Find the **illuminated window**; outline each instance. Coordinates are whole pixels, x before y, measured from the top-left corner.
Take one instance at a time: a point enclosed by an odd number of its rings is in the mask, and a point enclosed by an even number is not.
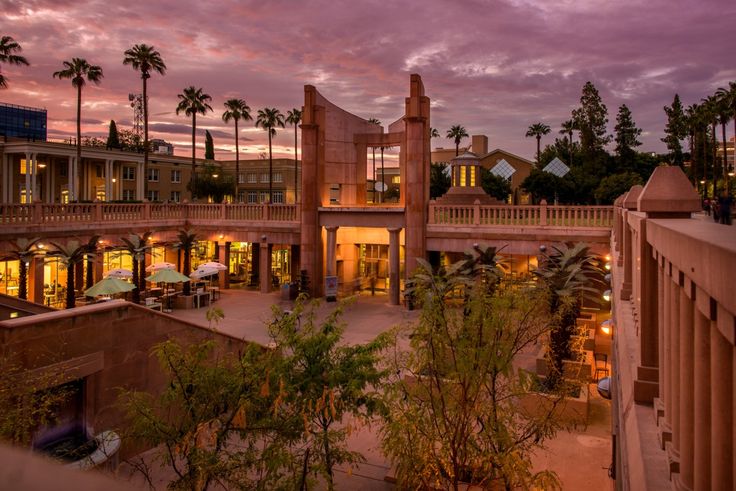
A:
[[[20,173],[21,175],[25,175],[27,172],[27,163],[25,159],[21,159],[20,162]]]
[[[27,204],[29,203],[29,199],[25,188],[21,188],[20,191],[20,203],[23,204]]]
[[[475,166],[472,166],[469,168],[470,172],[470,186],[473,187],[476,185],[476,175],[475,170],[476,172],[476,168]]]
[[[69,191],[67,190],[62,190],[60,199],[62,204],[68,204],[69,202]]]
[[[393,176],[391,182],[394,184],[400,184],[400,176]]]
[[[462,187],[466,186],[466,166],[462,165],[464,166],[460,166],[460,184],[458,184]]]

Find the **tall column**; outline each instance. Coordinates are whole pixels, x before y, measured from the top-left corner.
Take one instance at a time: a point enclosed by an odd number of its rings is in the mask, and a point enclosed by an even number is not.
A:
[[[75,158],[70,156],[68,159],[67,182],[68,199],[71,200],[75,199],[74,196],[73,180],[75,163],[74,162]]]
[[[632,292],[633,260],[632,255],[633,249],[631,228],[628,222],[628,211],[623,211],[623,248],[624,264],[623,269],[624,275],[621,293],[622,300],[629,300]]]
[[[230,242],[217,242],[217,260],[228,267],[228,270],[224,270],[219,272],[218,277],[218,284],[221,289],[229,288],[229,275],[230,253]]]
[[[31,180],[32,176],[31,167],[31,155],[28,151],[25,154],[25,195],[26,203],[32,203],[32,187]]]
[[[710,380],[711,376],[710,369],[710,332],[711,326],[708,320],[699,310],[695,308],[694,351],[694,371],[693,375],[694,383],[694,420],[696,428],[694,435],[694,466],[693,479],[698,485],[698,489],[711,489],[710,459],[711,451],[710,443],[711,415],[710,397],[711,387]]]
[[[49,189],[50,187],[49,196],[49,203],[54,203],[56,200],[56,166],[54,158],[49,158],[48,167],[47,178],[49,182]]]
[[[291,281],[296,282],[299,280],[301,267],[300,246],[296,244],[290,246],[290,267]]]
[[[671,421],[672,425],[672,435],[671,458],[675,461],[679,461],[679,453],[681,448],[680,441],[681,434],[680,425],[680,409],[679,398],[684,396],[680,390],[680,346],[679,315],[679,304],[680,306],[678,287],[670,276],[666,281],[670,290],[670,323],[671,339],[672,361],[671,365],[672,409]]]
[[[694,428],[693,422],[694,414],[694,381],[693,377],[694,365],[694,325],[692,300],[686,295],[684,284],[680,284],[679,292],[680,373],[680,386],[679,399],[680,421],[679,425],[680,435],[680,471],[679,480],[681,489],[693,489],[693,468],[694,456],[693,452]]]
[[[53,158],[48,157],[45,170],[43,179],[45,190],[44,194],[45,202],[49,203],[53,203],[52,190],[52,181],[51,176],[53,175],[52,166]]]
[[[640,334],[639,365],[637,369],[637,378],[634,384],[635,398],[637,402],[651,403],[658,394],[659,383],[658,366],[659,368],[658,351],[658,309],[657,305],[658,295],[658,269],[656,260],[653,256],[652,248],[646,240],[646,221],[642,221],[640,226],[639,247],[640,265],[641,269],[637,288],[640,299],[639,316]]]
[[[143,163],[139,162],[137,165],[136,176],[136,200],[143,200],[147,198],[144,194],[144,184],[147,177],[143,175]]]
[[[38,177],[37,179],[38,169],[37,154],[32,152],[31,157],[31,185],[32,203],[40,199],[40,194],[38,188]]]
[[[664,344],[662,348],[665,359],[663,367],[665,385],[664,390],[665,423],[663,433],[668,434],[663,439],[662,444],[663,448],[666,441],[671,441],[672,417],[673,412],[672,369],[675,362],[672,349],[672,320],[671,316],[672,308],[672,299],[670,286],[670,279],[665,270],[669,264],[665,261],[662,270],[663,285],[662,283],[663,295],[663,336]]]
[[[732,441],[734,428],[733,406],[734,376],[733,346],[720,332],[713,322],[710,329],[711,355],[711,396],[710,400],[711,408],[711,478],[714,485],[718,485],[720,489],[733,489],[734,484],[733,451]]]
[[[399,228],[389,228],[389,299],[391,305],[400,305],[400,241],[399,236],[401,229]]]
[[[12,176],[10,170],[9,156],[3,153],[2,158],[2,203],[11,203],[10,192],[12,188]]]
[[[326,227],[327,239],[327,243],[325,260],[326,268],[326,277],[335,277],[336,275],[337,264],[336,257],[336,236],[338,227],[333,226],[331,227]],[[325,292],[327,301],[333,301],[337,298],[331,293]]]
[[[28,267],[28,295],[27,300],[40,304],[43,304],[44,298],[44,256],[35,256],[30,259]]]
[[[104,188],[105,196],[105,201],[111,201],[112,197],[112,162],[109,158],[105,161],[104,174],[104,180],[105,184]]]
[[[260,289],[261,293],[270,293],[272,283],[271,272],[271,248],[269,243],[263,240],[259,245],[260,249],[259,260],[259,269]]]

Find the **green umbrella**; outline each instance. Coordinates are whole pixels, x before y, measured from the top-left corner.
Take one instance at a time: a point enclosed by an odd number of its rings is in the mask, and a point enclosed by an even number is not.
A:
[[[106,277],[85,291],[85,296],[90,297],[94,297],[102,295],[111,295],[130,291],[137,288],[132,284],[114,277]]]
[[[156,272],[150,276],[145,279],[148,281],[157,283],[161,282],[166,283],[173,283],[186,282],[190,281],[190,278],[174,270],[170,269],[163,269]]]

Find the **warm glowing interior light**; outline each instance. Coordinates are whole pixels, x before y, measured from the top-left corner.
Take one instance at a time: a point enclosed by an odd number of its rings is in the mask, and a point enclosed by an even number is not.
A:
[[[605,334],[610,334],[610,327],[608,326],[601,326],[601,331]]]
[[[38,166],[40,168],[45,168],[46,166],[46,164],[44,163],[39,163]]]
[[[223,239],[224,238],[224,234],[220,234],[219,237],[219,239]]]
[[[39,242],[38,247],[39,249],[43,249],[45,247],[44,244],[40,243]]]
[[[611,264],[610,263],[606,263],[605,266],[604,266],[606,270],[610,271],[611,267]]]
[[[117,179],[116,178],[112,178],[112,182],[115,183],[116,183]]]
[[[606,302],[610,301],[611,295],[611,290],[607,290],[603,293],[603,297]]]
[[[212,174],[213,178],[218,178],[219,176],[219,174],[213,174],[213,176]]]

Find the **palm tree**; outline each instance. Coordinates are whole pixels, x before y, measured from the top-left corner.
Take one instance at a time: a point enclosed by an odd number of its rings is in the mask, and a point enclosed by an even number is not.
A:
[[[568,136],[569,154],[569,164],[572,165],[573,157],[573,132],[577,129],[577,125],[573,119],[571,119],[563,122],[559,131],[560,134]]]
[[[730,106],[731,116],[733,120],[734,124],[734,136],[735,140],[734,153],[734,159],[736,164],[736,82],[731,81],[728,88],[719,88],[717,92],[718,96],[723,99],[726,105]],[[725,153],[725,146],[724,151]]]
[[[143,100],[144,133],[144,165],[143,169],[144,189],[144,196],[147,196],[148,178],[149,145],[148,132],[148,108],[147,81],[150,77],[153,71],[165,76],[166,66],[159,52],[152,46],[144,44],[137,44],[124,52],[125,57],[123,61],[123,65],[130,65],[136,70],[141,72],[141,76],[143,83],[143,90],[142,94]]]
[[[447,132],[446,137],[449,139],[453,139],[456,147],[456,156],[460,155],[459,154],[459,145],[462,139],[469,136],[466,130],[463,126],[459,125],[453,125]]]
[[[19,264],[18,298],[25,300],[27,299],[27,278],[28,264],[34,255],[38,254],[39,250],[36,246],[40,238],[27,239],[25,238],[19,238],[11,242],[13,249],[0,256],[2,260],[17,260]]]
[[[192,166],[190,182],[190,187],[192,194],[194,199],[194,182],[196,178],[196,118],[197,114],[206,115],[207,111],[212,111],[212,107],[208,104],[212,100],[211,96],[203,92],[202,88],[196,88],[192,85],[183,90],[183,93],[177,95],[179,102],[176,109],[177,115],[183,112],[187,116],[192,116]]]
[[[184,229],[179,231],[177,235],[178,241],[176,246],[183,255],[183,269],[182,273],[187,277],[191,272],[191,251],[197,241],[197,237],[196,233],[191,232],[191,230]],[[183,287],[183,295],[187,296],[191,294],[191,282],[184,282]]]
[[[728,180],[727,146],[726,131],[726,126],[732,116],[736,116],[736,97],[733,92],[736,92],[736,85],[732,81],[733,89],[719,88],[715,94],[717,111],[720,124],[722,128],[723,158],[723,177],[726,184],[725,188],[727,192],[729,191]],[[736,119],[734,123],[736,125]]]
[[[132,293],[132,301],[136,304],[140,302],[140,292],[145,289],[146,265],[146,253],[151,247],[149,242],[152,232],[146,232],[140,235],[136,234],[131,234],[127,237],[119,237],[124,245],[119,249],[128,253],[131,257],[133,277],[133,282],[136,287]]]
[[[534,124],[530,125],[525,135],[527,137],[535,137],[537,144],[537,166],[541,168],[541,137],[550,133],[551,130],[549,126],[543,123],[539,122]]]
[[[97,247],[96,246],[99,236],[92,236],[87,243],[81,243],[77,240],[70,240],[63,244],[55,242],[51,242],[56,249],[50,253],[51,256],[58,257],[65,267],[67,272],[66,289],[66,309],[75,308],[75,267],[83,261],[86,255],[94,255],[90,251]]]
[[[297,203],[298,191],[298,182],[297,175],[298,171],[297,160],[297,128],[301,120],[302,114],[301,110],[295,108],[287,112],[286,122],[290,124],[294,125],[294,133],[295,145],[294,150],[295,154],[294,171],[294,183],[295,203]]]
[[[103,77],[103,72],[100,66],[94,65],[90,65],[85,59],[79,58],[72,58],[72,61],[63,61],[64,69],[53,73],[53,77],[61,79],[71,79],[73,87],[77,88],[77,118],[76,122],[77,134],[77,155],[76,166],[81,165],[81,101],[82,89],[88,81],[98,85]],[[77,196],[71,196],[71,198],[80,198]],[[70,187],[76,188],[76,184]]]
[[[29,64],[26,58],[16,53],[20,53],[22,50],[21,46],[10,36],[2,36],[0,39],[0,63],[4,63],[12,65],[23,65],[28,66]],[[0,88],[7,88],[7,80],[0,72]]]
[[[284,116],[277,108],[265,108],[258,111],[255,127],[261,127],[268,132],[269,146],[269,195],[268,204],[272,203],[272,149],[272,137],[276,135],[276,127],[284,128]]]
[[[235,133],[236,164],[235,173],[236,200],[238,197],[238,187],[240,182],[239,163],[238,123],[241,119],[247,121],[252,119],[250,112],[251,110],[244,99],[229,99],[224,104],[226,110],[222,116],[222,120],[227,124],[230,120],[234,121]]]
[[[717,158],[717,126],[719,119],[717,99],[712,95],[702,99],[703,115],[707,122],[711,127],[712,134],[713,180],[712,198],[717,199],[717,183],[718,179]]]
[[[697,120],[698,104],[692,104],[686,108],[684,114],[685,114],[684,121],[688,136],[689,144],[691,177],[697,188],[698,179],[697,178],[697,165],[695,152],[696,144],[696,139],[698,135],[698,124]]]
[[[377,182],[376,175],[376,168],[375,147],[372,147],[372,170],[374,183],[372,193],[372,200],[375,205],[376,202],[376,190],[375,186]],[[381,122],[376,118],[371,118],[367,121],[372,124],[381,125]]]
[[[544,263],[533,273],[538,277],[547,301],[547,309],[551,323],[549,357],[550,367],[548,380],[553,388],[563,379],[563,361],[572,358],[573,352],[572,338],[576,331],[576,322],[583,298],[592,298],[600,292],[593,286],[602,281],[603,273],[595,256],[590,253],[590,248],[581,242],[571,247],[558,248],[553,246],[553,253],[544,257]]]

